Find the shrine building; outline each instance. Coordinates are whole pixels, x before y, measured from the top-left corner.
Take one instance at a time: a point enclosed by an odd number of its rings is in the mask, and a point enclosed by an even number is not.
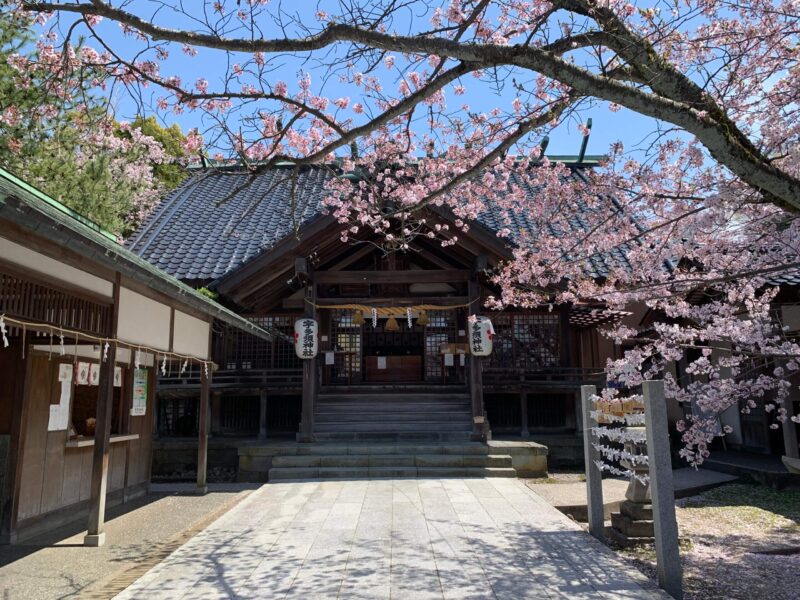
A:
[[[284,164],[254,177],[236,166],[196,171],[163,201],[127,243],[129,250],[194,288],[206,288],[221,303],[272,334],[270,342],[220,322],[213,332],[212,358],[218,366],[211,383],[209,462],[237,472],[239,479],[277,477],[436,474],[436,463],[421,468],[418,459],[390,465],[396,472],[369,472],[369,464],[330,460],[330,471],[318,461],[273,459],[275,444],[287,440],[326,445],[484,442],[488,440],[528,440],[550,446],[550,463],[582,462],[579,420],[579,387],[585,383],[603,385],[605,360],[620,351],[597,333],[602,324],[628,315],[592,305],[550,306],[535,310],[490,311],[483,307],[487,297],[499,291],[490,279],[494,267],[512,257],[513,243],[497,237],[501,213],[490,208],[449,246],[421,235],[414,238],[408,251],[387,253],[370,238],[341,242],[342,225],[323,210],[327,179],[338,175],[330,167]],[[157,435],[154,475],[167,476],[191,469],[192,445],[197,436],[200,380],[196,369],[181,373],[172,371],[158,380]],[[312,319],[317,327],[315,358],[302,359],[294,347],[295,322],[302,318]],[[470,315],[490,320],[492,333],[491,353],[478,357],[470,351]],[[454,216],[434,206],[425,217],[429,226],[444,225],[455,235]],[[571,176],[580,179],[596,160],[566,160]],[[442,460],[440,474],[464,474],[463,469]],[[532,225],[522,212],[515,215],[513,226],[520,231]],[[600,258],[589,266],[599,278],[608,266]]]

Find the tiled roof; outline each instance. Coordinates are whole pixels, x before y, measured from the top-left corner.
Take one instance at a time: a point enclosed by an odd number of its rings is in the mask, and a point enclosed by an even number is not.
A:
[[[296,206],[292,206],[291,183],[290,179],[293,169],[277,167],[260,175],[249,185],[218,206],[219,202],[248,181],[246,172],[217,170],[197,172],[164,199],[142,226],[127,242],[128,248],[158,267],[183,280],[208,281],[221,277],[257,256],[294,232],[295,228],[308,223],[321,215],[322,201],[326,195],[324,184],[333,175],[329,168],[305,167],[300,170],[297,180]],[[592,259],[590,274],[599,277],[608,272],[609,261],[626,261],[623,252],[614,252],[609,256]],[[490,206],[478,221],[492,232],[505,226],[500,209]],[[511,231],[533,230],[534,225],[525,213],[521,211],[511,215]],[[578,231],[588,229],[584,214],[573,218],[573,227]],[[583,178],[580,168],[573,168],[571,177]],[[532,196],[537,193],[535,189],[527,187]],[[525,186],[519,177],[515,183]]]
[[[276,168],[260,175],[248,186],[220,205],[217,204],[239,187],[247,183],[249,175],[241,171],[223,171],[197,172],[164,199],[140,228],[126,243],[128,248],[160,268],[183,280],[212,280],[222,276],[248,261],[321,214],[321,201],[325,196],[324,183],[331,175],[327,169],[309,168],[301,170],[297,179],[296,206],[292,207],[291,180],[292,169]]]

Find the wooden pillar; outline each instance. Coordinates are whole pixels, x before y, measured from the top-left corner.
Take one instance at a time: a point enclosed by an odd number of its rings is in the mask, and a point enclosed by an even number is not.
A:
[[[786,409],[786,419],[782,424],[782,429],[784,444],[785,455],[791,458],[800,458],[800,448],[798,445],[797,426],[795,422],[790,419],[795,415],[794,404],[795,400],[798,396],[797,378],[792,378],[793,385],[790,387],[790,391],[788,396],[784,402],[784,406]]]
[[[472,409],[473,430],[470,438],[475,441],[483,441],[485,437],[484,434],[484,409],[482,379],[482,359],[470,353],[470,389]],[[469,313],[479,315],[480,313],[480,288],[478,282],[471,279],[468,283]]]
[[[29,411],[26,396],[31,374],[31,363],[29,341],[32,334],[28,333],[21,337],[19,348],[15,344],[5,351],[18,352],[19,356],[14,373],[14,379],[8,384],[12,386],[12,418],[6,484],[6,497],[0,499],[3,503],[2,512],[2,522],[0,526],[0,543],[12,544],[17,541],[17,520],[19,509],[22,475],[22,468]],[[25,354],[26,359],[22,359],[23,349]]]
[[[262,389],[260,392],[260,404],[259,439],[267,439],[267,406],[268,398],[266,389]]]
[[[199,413],[198,436],[197,484],[196,492],[201,495],[207,493],[207,466],[208,444],[209,415],[210,409],[210,387],[212,375],[210,365],[207,372],[205,366],[201,366],[201,387]]]
[[[115,343],[110,343],[106,360],[100,362],[99,386],[96,413],[96,425],[94,439],[94,450],[92,468],[90,500],[90,509],[87,534],[84,538],[84,546],[102,546],[105,542],[104,521],[110,451],[110,437],[114,391],[113,382],[117,348]]]
[[[559,322],[560,336],[560,366],[565,368],[573,366],[571,329],[569,319],[571,307],[568,303],[559,307],[559,314],[560,318]]]
[[[317,358],[303,359],[303,375],[302,408],[300,431],[297,436],[297,442],[313,442],[314,420],[314,409],[317,393]],[[306,286],[304,296],[305,300],[304,315],[307,318],[317,319],[316,306],[316,285],[313,276]]]
[[[528,395],[526,390],[522,389],[520,390],[521,426],[521,438],[529,438],[530,436],[528,425]]]

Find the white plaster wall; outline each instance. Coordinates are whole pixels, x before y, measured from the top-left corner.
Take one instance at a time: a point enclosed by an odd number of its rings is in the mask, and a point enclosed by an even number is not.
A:
[[[117,327],[117,338],[130,343],[146,345],[159,350],[169,351],[170,329],[170,307],[126,288],[120,287],[119,316]]]
[[[209,358],[209,333],[210,323],[199,319],[177,310],[176,309],[174,319],[174,327],[173,348],[176,353],[189,354],[204,359]]]
[[[73,267],[4,238],[0,236],[0,257],[21,267],[85,289],[92,292],[109,298],[113,298],[113,283]]]

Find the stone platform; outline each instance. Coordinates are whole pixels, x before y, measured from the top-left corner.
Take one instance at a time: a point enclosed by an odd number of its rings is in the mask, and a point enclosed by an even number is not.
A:
[[[345,443],[301,443],[288,441],[265,444],[243,446],[239,448],[238,480],[244,482],[261,482],[281,480],[344,479],[387,477],[393,478],[436,477],[542,477],[547,476],[547,448],[534,442],[510,441],[427,443],[398,442],[390,443],[349,442]]]

